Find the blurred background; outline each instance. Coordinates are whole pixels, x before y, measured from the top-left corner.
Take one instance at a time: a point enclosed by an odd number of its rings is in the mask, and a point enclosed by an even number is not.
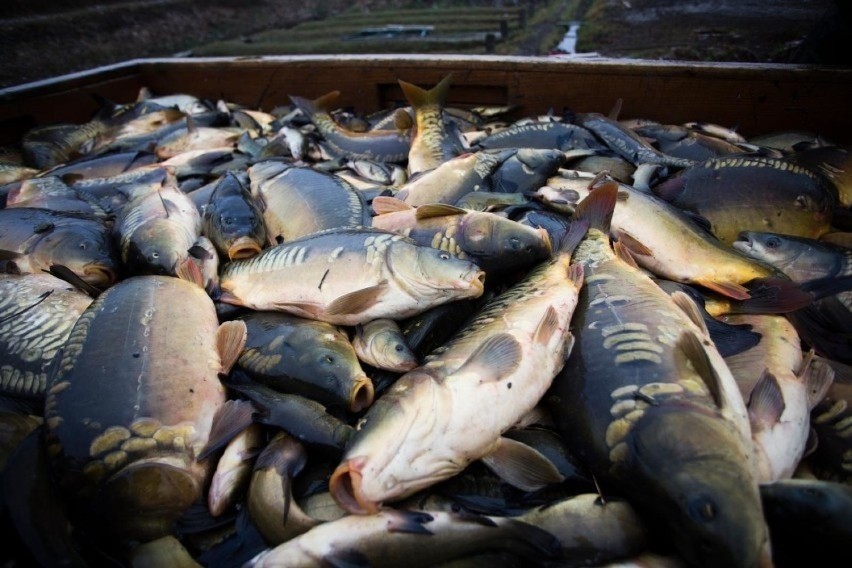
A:
[[[378,0],[257,0],[246,5],[245,0],[2,0],[0,14],[0,88],[16,85],[137,58],[183,56],[248,56],[284,54],[395,53],[443,53],[570,57],[604,57],[735,62],[849,64],[849,49],[843,47],[851,29],[848,0],[720,0],[700,2],[669,0],[441,0],[430,1]]]

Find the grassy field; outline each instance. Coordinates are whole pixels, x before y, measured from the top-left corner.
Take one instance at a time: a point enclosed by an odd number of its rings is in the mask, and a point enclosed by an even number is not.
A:
[[[445,3],[427,9],[419,8],[375,10],[365,13],[357,8],[317,21],[308,21],[286,29],[269,30],[233,40],[214,42],[193,48],[192,54],[202,56],[227,55],[238,56],[285,54],[350,53],[486,53],[486,34],[494,35],[494,53],[536,55],[545,54],[557,44],[564,32],[563,21],[575,17],[580,0],[540,0],[515,6],[460,7]],[[433,26],[428,36],[412,38],[388,38],[350,39],[366,28],[377,28],[389,25]],[[508,32],[505,38],[501,36],[501,28]]]

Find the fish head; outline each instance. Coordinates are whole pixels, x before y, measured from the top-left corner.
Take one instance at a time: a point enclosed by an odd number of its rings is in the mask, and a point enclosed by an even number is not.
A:
[[[533,228],[518,222],[491,213],[471,214],[461,226],[460,245],[463,251],[479,262],[485,261],[487,265],[497,265],[503,270],[531,264],[546,258],[552,253],[552,243],[546,230]]]
[[[187,239],[177,237],[168,225],[159,223],[150,223],[135,232],[132,239],[128,240],[124,245],[122,255],[124,263],[140,273],[166,275],[175,275],[177,267],[181,261],[189,256],[189,247],[181,248],[176,244]]]
[[[240,211],[231,210],[222,212],[218,214],[214,214],[210,220],[210,232],[220,237],[230,260],[237,260],[251,257],[260,253],[267,238],[265,227],[262,216],[250,210]]]
[[[134,461],[105,480],[92,501],[92,515],[97,517],[102,532],[114,534],[123,538],[146,541],[156,539],[171,533],[173,524],[194,503],[202,496],[203,479],[187,456],[169,455],[159,455]]]
[[[380,368],[392,370],[399,372],[406,372],[416,367],[418,363],[417,358],[405,342],[404,338],[398,330],[385,330],[373,335],[366,348],[368,349],[373,360],[378,363]]]
[[[31,251],[32,265],[47,270],[52,265],[63,265],[92,285],[103,289],[115,283],[118,269],[115,252],[111,242],[104,233],[84,225],[71,225],[66,227],[57,227],[45,233],[37,242]]]
[[[433,375],[419,367],[401,377],[369,410],[349,443],[343,460],[330,477],[330,492],[340,506],[352,514],[372,514],[378,511],[383,502],[402,499],[426,487],[455,475],[467,465],[455,456],[443,456],[435,449],[444,432],[438,410],[445,402],[439,382]],[[433,412],[424,412],[423,398],[434,403]]]
[[[400,242],[400,246],[393,246],[388,257],[388,266],[395,279],[417,296],[426,299],[433,299],[437,297],[450,299],[478,298],[484,291],[485,273],[475,263],[457,258],[454,254],[440,249]]]
[[[628,463],[631,467],[630,482],[637,505],[662,522],[677,550],[691,566],[759,566],[768,553],[768,533],[763,514],[758,487],[746,446],[733,427],[709,412],[677,406],[669,406],[649,411],[638,421],[630,435]]]
[[[306,337],[304,343],[295,339],[294,342],[312,346],[310,348],[300,349],[295,355],[299,373],[311,378],[314,383],[325,391],[335,393],[347,400],[349,411],[358,412],[367,408],[373,403],[374,391],[372,382],[363,370],[351,344],[347,336],[341,332],[325,334],[319,342]]]
[[[816,251],[803,240],[787,235],[769,232],[749,231],[742,231],[739,235],[737,240],[732,243],[732,247],[745,255],[773,266],[786,273],[792,267],[801,265],[803,263],[812,264],[815,259]]]

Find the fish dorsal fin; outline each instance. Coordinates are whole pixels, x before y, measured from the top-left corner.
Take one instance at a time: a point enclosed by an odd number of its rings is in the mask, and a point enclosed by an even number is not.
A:
[[[521,442],[505,437],[500,437],[495,449],[480,460],[505,482],[524,491],[535,491],[548,485],[561,483],[565,478],[551,461],[536,449]]]
[[[774,277],[752,279],[747,284],[748,299],[740,304],[738,313],[786,313],[798,310],[812,304],[813,296],[798,284],[786,279]]]
[[[616,205],[618,190],[618,184],[615,182],[606,182],[593,190],[575,207],[574,219],[585,220],[589,223],[589,228],[598,230],[605,233],[609,232],[613,213]]]
[[[427,513],[418,511],[385,509],[383,514],[389,517],[387,524],[387,531],[391,533],[403,533],[429,535],[434,534],[428,529],[424,525],[434,520],[433,516]],[[349,562],[344,566],[353,566]],[[363,566],[372,565],[369,562]],[[343,566],[340,563],[336,566]]]
[[[765,368],[753,389],[748,400],[748,412],[753,431],[765,430],[778,422],[786,407],[781,389],[776,377]]]
[[[578,290],[583,286],[585,276],[584,271],[585,273],[584,265],[580,263],[574,263],[569,266],[568,273],[568,278]]]
[[[196,461],[202,461],[218,450],[223,448],[241,432],[254,422],[255,407],[251,401],[232,399],[226,401],[224,405],[217,411],[213,418],[209,437],[206,445],[197,456]]]
[[[153,98],[153,95],[149,88],[145,86],[140,87],[137,97],[136,102],[142,102],[147,100]]]
[[[818,358],[811,358],[806,367],[804,364],[799,374],[804,381],[807,389],[808,403],[809,410],[811,410],[824,399],[828,390],[834,381],[835,375],[835,371],[824,359]]]
[[[79,290],[96,299],[102,291],[84,280],[76,273],[72,271],[66,266],[57,264],[52,264],[46,272],[58,278],[67,282]]]
[[[358,290],[339,297],[330,303],[327,308],[326,313],[330,315],[357,314],[363,312],[376,304],[389,288],[387,282],[383,282],[376,285]]]
[[[618,117],[621,112],[623,105],[623,98],[618,98],[614,104],[608,115],[609,120],[617,121]]]
[[[337,103],[341,92],[336,89],[317,98],[312,101],[314,108],[320,111],[327,112]]]
[[[217,330],[216,337],[216,342],[217,350],[220,356],[221,364],[221,373],[228,375],[244,349],[247,338],[247,328],[245,322],[241,320],[233,320],[222,323]]]
[[[613,231],[614,236],[628,249],[633,256],[639,255],[644,256],[653,256],[653,252],[630,234],[622,230]]]
[[[613,245],[613,249],[617,257],[627,264],[634,268],[638,269],[640,268],[638,264],[632,254],[630,250],[620,241],[616,241]]]
[[[682,291],[678,290],[671,294],[671,298],[678,307],[695,325],[699,327],[706,336],[709,336],[709,331],[707,327],[698,305],[689,295]]]
[[[372,207],[376,215],[391,213],[402,211],[410,211],[414,209],[413,205],[408,204],[404,201],[396,197],[379,195],[373,198],[372,201]]]
[[[417,207],[416,216],[417,220],[454,215],[463,215],[469,212],[467,210],[446,204],[436,203],[434,204],[427,204]]]
[[[511,334],[503,333],[488,337],[451,376],[463,376],[476,375],[482,382],[489,381],[498,381],[511,375],[518,367],[522,351],[520,343]]]
[[[713,400],[721,410],[724,406],[723,401],[721,379],[709,358],[703,345],[700,339],[695,332],[689,331],[683,331],[677,341],[677,347],[686,357],[699,377],[708,389]]]

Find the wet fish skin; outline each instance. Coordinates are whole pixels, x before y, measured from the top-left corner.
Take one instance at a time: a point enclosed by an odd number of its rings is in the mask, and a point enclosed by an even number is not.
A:
[[[845,247],[808,238],[779,233],[758,231],[742,231],[732,244],[733,248],[748,256],[776,267],[796,282],[802,283],[818,279],[852,275],[852,250]]]
[[[220,327],[212,301],[198,285],[168,276],[138,276],[125,279],[99,296],[77,321],[58,358],[49,382],[45,406],[48,448],[59,487],[70,496],[73,516],[95,534],[131,539],[151,539],[171,533],[171,523],[200,497],[212,471],[209,463],[194,459],[206,445],[215,413],[225,404],[226,394],[217,374],[231,370],[226,365],[236,356],[230,351],[241,349],[246,329],[241,324],[229,321]]]
[[[604,147],[588,130],[578,125],[553,121],[535,123],[515,124],[478,140],[475,145],[476,149],[521,148],[556,149],[563,151],[574,149],[603,149]]]
[[[372,404],[374,393],[373,385],[359,363],[358,357],[346,333],[335,325],[277,312],[251,312],[239,318],[248,327],[248,337],[245,348],[239,359],[239,365],[257,380],[281,392],[302,395],[322,403],[342,407],[354,412],[360,411]]]
[[[640,192],[627,185],[618,184],[618,200],[613,215],[611,228],[639,265],[660,277],[688,284],[696,284],[732,298],[749,299],[750,293],[746,286],[771,278],[784,277],[780,271],[731,249],[701,231],[686,215],[660,198]],[[572,209],[579,200],[597,191],[589,187],[587,178],[566,173],[549,179],[547,185],[538,190],[537,194],[543,201]],[[779,305],[772,305],[771,312],[783,311]],[[810,301],[802,294],[802,301]],[[652,224],[647,219],[655,219]]]
[[[568,327],[582,281],[582,272],[571,266],[571,251],[563,251],[535,269],[521,282],[491,301],[446,344],[429,354],[425,363],[402,376],[366,413],[362,427],[348,444],[345,455],[330,481],[331,492],[342,507],[354,513],[364,514],[375,512],[382,502],[398,500],[458,473],[470,462],[498,452],[502,443],[500,436],[537,403],[564,362],[564,354],[571,348]],[[491,419],[486,422],[477,418],[483,405],[490,409]]]
[[[307,167],[290,166],[280,163],[261,163],[252,166],[249,170],[251,193],[262,208],[269,244],[276,244],[293,241],[318,231],[369,226],[369,213],[363,196],[350,184],[338,176]]]
[[[704,161],[681,171],[652,188],[654,193],[679,208],[701,215],[710,221],[713,233],[724,243],[729,244],[735,241],[742,230],[769,231],[812,238],[817,238],[828,231],[837,202],[837,191],[819,175],[804,167],[783,159],[756,157],[723,157]]]
[[[356,326],[352,344],[360,360],[379,369],[397,372],[406,372],[417,366],[418,360],[406,342],[404,334],[395,320],[385,318],[371,321],[361,325]]]
[[[316,125],[324,140],[334,154],[341,157],[356,159],[362,158],[384,162],[402,162],[407,158],[410,148],[410,139],[407,132],[373,130],[363,133],[350,131],[337,124],[328,111],[339,95],[339,91],[333,91],[313,100],[290,95],[291,101]]]
[[[298,395],[281,393],[251,379],[237,369],[233,372],[226,382],[227,387],[249,398],[256,409],[254,420],[263,424],[279,427],[301,442],[315,448],[320,448],[334,455],[343,448],[355,429],[330,413],[323,405],[315,401]]]
[[[15,253],[10,257],[20,272],[34,273],[50,269],[50,265],[59,264],[65,266],[93,286],[104,288],[110,286],[116,281],[119,268],[116,254],[108,228],[101,220],[84,214],[64,213],[37,208],[0,209],[0,250]]]
[[[245,184],[248,180],[230,172],[224,176],[216,185],[211,194],[202,216],[202,233],[211,240],[222,258],[233,260],[248,258],[259,253],[267,243],[267,235],[262,213],[253,200]]]
[[[116,222],[115,231],[118,237],[122,261],[127,268],[137,274],[158,274],[175,275],[177,266],[189,256],[189,250],[196,242],[201,234],[201,217],[192,201],[178,189],[168,184],[159,188],[139,187],[131,196]]]
[[[45,273],[20,275],[0,274],[0,394],[43,401],[50,367],[53,358],[65,342],[78,318],[92,302],[92,298],[64,281]]]
[[[816,479],[791,479],[760,485],[761,496],[766,517],[773,535],[773,557],[778,567],[799,566],[807,563],[832,564],[848,546],[852,524],[852,490],[847,484]]]
[[[549,235],[545,230],[532,228],[495,213],[464,210],[456,207],[442,204],[422,205],[415,208],[395,198],[387,197],[376,197],[373,202],[373,209],[382,213],[372,218],[372,227],[395,232],[411,238],[420,244],[444,250],[460,258],[469,258],[489,274],[505,274],[517,269],[531,266],[549,257],[553,249]]]
[[[405,318],[439,304],[459,299],[477,297],[482,294],[484,274],[474,263],[454,258],[446,252],[418,245],[403,236],[372,229],[347,229],[324,231],[267,249],[251,259],[231,262],[223,267],[221,275],[222,301],[259,310],[276,310],[339,325],[353,325],[384,317]],[[288,275],[288,286],[280,286],[282,273]]]
[[[810,430],[810,413],[813,407],[823,396],[833,380],[834,373],[827,367],[823,369],[804,361],[800,338],[793,325],[787,318],[777,315],[732,315],[722,318],[724,322],[738,325],[747,324],[762,337],[760,342],[750,350],[726,358],[726,362],[737,381],[748,405],[757,462],[758,478],[759,483],[768,483],[791,477],[805,452]]]
[[[665,155],[649,144],[632,131],[622,126],[616,121],[608,118],[598,113],[585,113],[575,116],[575,123],[589,130],[599,137],[608,147],[635,165],[643,163],[652,163],[680,168],[688,167],[696,163],[692,160]]]
[[[217,517],[234,508],[243,497],[249,481],[253,467],[254,461],[265,445],[265,431],[260,424],[253,423],[243,430],[228,443],[224,451],[218,460],[207,493],[207,501],[210,514]]]
[[[590,218],[591,228],[575,252],[575,259],[586,268],[586,279],[572,325],[578,340],[564,368],[557,376],[546,399],[565,441],[601,483],[609,484],[635,506],[640,514],[661,523],[665,536],[688,562],[697,566],[756,566],[768,553],[768,535],[761,510],[752,456],[750,429],[745,404],[728,369],[701,325],[701,316],[687,297],[675,302],[634,265],[617,256],[610,246],[606,213],[616,207],[617,186],[609,185],[593,190],[594,209],[576,213],[579,219]]]
[[[318,526],[297,538],[257,555],[245,565],[258,568],[269,566],[314,566],[327,562],[337,562],[347,558],[354,558],[373,566],[431,566],[438,562],[482,551],[507,550],[538,561],[558,557],[560,546],[558,541],[545,531],[513,519],[441,512],[399,511],[385,508],[375,515],[367,516],[351,515]]]
[[[443,117],[446,98],[451,84],[452,74],[449,74],[431,89],[427,90],[402,80],[397,80],[405,96],[415,113],[415,125],[408,156],[407,168],[410,176],[433,169],[449,159],[462,153],[461,143],[453,137],[450,129],[446,128]]]

